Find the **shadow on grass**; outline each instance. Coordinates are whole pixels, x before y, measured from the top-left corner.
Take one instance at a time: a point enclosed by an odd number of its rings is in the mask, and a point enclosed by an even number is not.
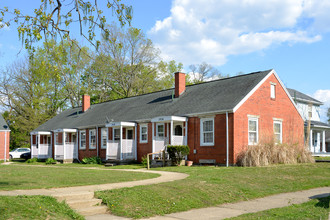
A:
[[[318,198],[316,199],[318,199],[318,203],[316,204],[315,205],[315,206],[320,207],[325,209],[329,209],[330,197],[329,195],[328,197]]]

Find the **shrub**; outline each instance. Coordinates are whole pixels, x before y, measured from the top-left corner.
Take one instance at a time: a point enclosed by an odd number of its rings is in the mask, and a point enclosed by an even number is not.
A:
[[[97,157],[89,157],[87,158],[83,158],[82,161],[83,164],[102,164],[101,158]]]
[[[39,162],[41,161],[37,158],[33,158],[29,159],[25,162],[30,163],[34,163]]]
[[[172,162],[172,164],[177,165],[181,164],[180,163],[186,155],[188,155],[190,150],[188,146],[186,145],[170,145],[168,146],[167,147],[167,151]]]
[[[311,153],[302,146],[295,145],[279,144],[275,144],[275,142],[272,142],[267,144],[267,143],[250,146],[248,146],[246,150],[240,153],[237,158],[237,164],[241,166],[265,166],[273,164],[287,164],[306,163],[310,163],[314,162],[314,160]]]
[[[57,161],[55,159],[51,158],[47,158],[46,162],[44,163],[48,165],[51,164],[55,164]]]

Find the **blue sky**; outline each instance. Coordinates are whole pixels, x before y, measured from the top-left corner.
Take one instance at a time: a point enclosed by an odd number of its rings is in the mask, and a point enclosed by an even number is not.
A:
[[[322,121],[326,120],[325,109],[330,106],[330,19],[328,15],[330,9],[330,0],[273,0],[269,1],[259,0],[211,0],[207,1],[197,0],[131,0],[122,2],[133,5],[133,26],[142,29],[146,34],[162,52],[161,56],[165,60],[173,59],[184,64],[186,73],[190,64],[198,64],[204,61],[211,64],[217,68],[224,74],[234,75],[239,72],[246,73],[274,68],[287,87],[296,89],[314,97],[325,103],[322,110]],[[16,55],[21,48],[15,27],[11,27],[0,31],[0,68],[11,64],[14,60],[18,59],[24,55],[24,49],[19,56]],[[22,0],[1,0],[0,6],[18,7],[29,14],[38,4],[39,0],[28,1]]]

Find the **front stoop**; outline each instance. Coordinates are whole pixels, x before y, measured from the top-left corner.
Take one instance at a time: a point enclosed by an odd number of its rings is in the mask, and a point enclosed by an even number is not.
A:
[[[59,201],[65,201],[69,206],[80,214],[84,216],[88,216],[100,214],[104,214],[108,212],[108,210],[107,206],[103,205],[102,206],[102,201],[103,200],[94,198],[94,193],[92,192],[86,192],[82,193],[76,193],[60,194],[53,196]]]

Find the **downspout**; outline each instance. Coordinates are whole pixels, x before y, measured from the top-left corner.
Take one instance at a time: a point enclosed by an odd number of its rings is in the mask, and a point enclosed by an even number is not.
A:
[[[226,167],[229,167],[229,139],[228,124],[228,112],[226,112]]]
[[[5,136],[4,140],[5,140],[4,151],[5,155],[4,153],[4,161],[5,163],[7,158],[6,157],[6,137],[7,133],[5,129],[5,134],[4,132]]]
[[[98,126],[96,126],[96,145],[97,153],[97,157],[99,157],[99,137]]]

